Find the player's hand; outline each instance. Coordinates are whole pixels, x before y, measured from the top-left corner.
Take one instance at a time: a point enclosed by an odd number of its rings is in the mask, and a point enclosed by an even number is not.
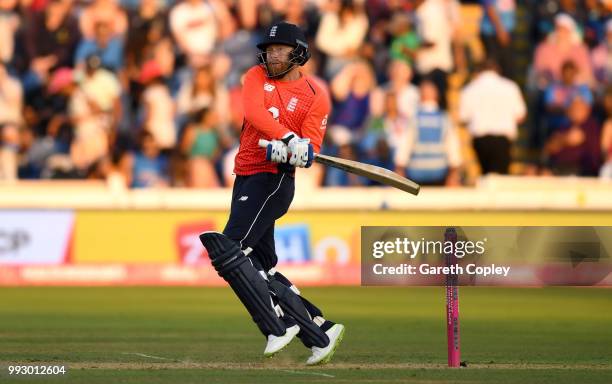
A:
[[[312,144],[310,143],[310,139],[303,139],[292,133],[288,133],[283,137],[282,141],[286,143],[289,151],[291,155],[289,159],[289,164],[298,167],[307,168],[311,166],[314,158],[314,152]]]
[[[311,166],[314,158],[314,153],[313,146],[310,142],[310,139],[301,139],[296,142],[294,146],[289,148],[291,155],[289,163],[297,167],[307,168]]]
[[[271,140],[268,144],[266,148],[266,160],[278,163],[286,163],[288,158],[288,147],[286,143],[280,140]]]

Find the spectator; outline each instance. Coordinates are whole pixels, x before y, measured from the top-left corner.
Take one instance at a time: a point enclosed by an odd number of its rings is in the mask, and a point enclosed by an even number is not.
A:
[[[425,0],[417,2],[416,15],[419,34],[422,44],[422,48],[418,53],[416,60],[416,68],[419,75],[429,77],[437,85],[440,97],[440,108],[446,109],[447,76],[454,67],[452,46],[459,20],[459,3],[455,0]]]
[[[484,61],[486,57],[486,50],[483,43],[482,24],[484,13],[483,4],[483,0],[461,0],[460,13],[461,17],[461,21],[457,28],[457,36],[454,43],[455,47],[455,70],[463,76],[473,71],[475,65]]]
[[[130,40],[145,41],[150,30],[158,26],[162,29],[164,36],[166,33],[168,28],[167,21],[167,13],[160,1],[156,0],[143,0],[139,2],[138,10],[128,12],[128,36]]]
[[[302,66],[301,71],[303,75],[308,76],[322,89],[329,95],[330,94],[329,83],[323,79],[317,74],[317,70],[319,62],[318,56],[314,55]]]
[[[223,21],[218,19],[217,15],[227,12],[223,8],[223,4],[199,0],[186,0],[181,2],[171,9],[169,17],[172,34],[177,43],[181,53],[185,55],[188,63],[193,66],[201,65],[209,61],[209,56],[212,52],[219,34],[219,28],[217,22]]]
[[[184,82],[181,87],[177,95],[177,113],[182,117],[192,115],[203,108],[210,108],[216,113],[219,123],[223,126],[227,125],[229,116],[229,96],[227,90],[224,85],[214,79],[213,67],[208,65],[195,69],[194,78]]]
[[[170,36],[167,21],[167,14],[157,0],[147,0],[140,3],[138,9],[130,14],[130,25],[125,53],[126,73],[130,92],[127,96],[132,110],[138,111],[142,87],[139,81],[141,70],[145,63],[152,60],[158,64],[164,79],[173,79],[175,64],[174,46]]]
[[[551,171],[556,175],[597,176],[601,165],[601,128],[595,119],[591,117],[591,106],[578,96],[572,102],[568,110],[569,124],[551,136],[545,147],[545,152],[549,157]]]
[[[239,21],[239,25],[243,28],[248,30],[252,30],[257,27],[258,19],[258,12],[260,9],[260,3],[255,0],[240,0],[236,2],[232,11],[236,13]]]
[[[74,81],[73,70],[67,67],[63,67],[54,71],[50,79],[46,92],[41,92],[41,98],[36,100],[37,104],[25,107],[36,111],[25,113],[35,115],[35,119],[30,118],[28,124],[35,136],[31,144],[26,152],[26,156],[30,165],[29,169],[30,175],[37,174],[42,177],[46,169],[46,161],[54,154],[68,154],[73,137],[73,127],[67,112],[69,100],[66,89],[71,87]],[[30,130],[26,130],[22,136],[30,141]]]
[[[50,0],[48,4],[43,11],[33,12],[24,32],[25,46],[31,69],[39,74],[41,78],[46,78],[50,70],[62,67],[72,67],[74,63],[74,54],[80,38],[80,34],[77,20],[70,12],[70,4],[63,0]]]
[[[336,168],[328,167],[325,170],[324,185],[330,187],[339,187],[360,186],[364,186],[364,178],[358,176],[354,174],[346,172]],[[357,152],[353,144],[346,142],[338,145],[337,153],[333,154],[344,159],[351,160],[357,160]]]
[[[612,120],[608,119],[603,127],[601,147],[604,159],[604,164],[600,171],[600,177],[608,179],[612,179]]]
[[[399,99],[398,95],[394,91],[390,90],[385,93],[384,99],[385,101],[383,119],[382,123],[384,136],[386,142],[393,156],[397,153],[397,148],[405,137],[408,129],[409,129],[410,119],[401,113]],[[412,113],[412,118],[415,118],[416,109],[417,105],[415,105],[415,109]]]
[[[594,73],[597,84],[607,85],[608,84],[612,84],[612,18],[606,24],[606,31],[605,38],[593,51],[591,56]]]
[[[75,61],[78,68],[82,68],[87,57],[94,55],[100,57],[102,66],[107,69],[113,72],[119,72],[123,67],[123,40],[115,35],[111,29],[112,25],[104,21],[100,21],[95,24],[94,31],[94,38],[81,40],[77,48],[75,56]]]
[[[381,20],[371,24],[365,40],[360,49],[360,55],[361,59],[369,61],[373,67],[377,82],[385,82],[387,79],[386,72],[391,56],[391,51],[389,45],[389,41],[392,36],[390,32],[394,30],[390,27],[391,21]]]
[[[586,84],[591,85],[593,77],[588,48],[582,41],[575,22],[571,17],[565,14],[560,14],[555,17],[555,30],[548,37],[545,41],[539,44],[535,52],[534,70],[535,74],[536,87],[543,90],[552,82],[561,80],[561,68],[563,63],[569,60],[573,60],[578,69],[578,81]]]
[[[35,117],[29,117],[29,123],[21,132],[20,166],[19,173],[20,178],[75,178],[82,177],[71,162],[70,151],[74,134],[74,129],[68,109],[71,94],[75,91],[75,80],[74,71],[66,66],[54,71],[50,78],[46,92],[40,91],[40,98],[36,100],[36,104],[25,107],[35,111],[29,111],[25,115],[34,115]]]
[[[4,64],[0,61],[0,180],[16,180],[18,167],[19,133],[20,126],[22,122],[23,96],[23,90],[20,82],[8,74],[7,69]]]
[[[419,100],[419,89],[411,83],[412,77],[412,68],[402,60],[395,60],[390,63],[389,70],[389,82],[385,84],[382,88],[392,92],[396,95],[399,114],[406,118],[411,118],[414,116]]]
[[[19,146],[19,125],[21,117],[23,92],[19,81],[9,76],[5,66],[0,61],[0,180],[15,180],[17,177],[17,153]]]
[[[18,173],[19,179],[38,179],[52,175],[52,170],[49,169],[48,164],[49,159],[56,154],[56,150],[55,141],[53,137],[49,135],[42,137],[37,136],[33,130],[29,126],[25,126],[20,130],[19,145],[19,164]]]
[[[408,65],[412,66],[420,48],[421,42],[419,37],[412,27],[410,17],[407,13],[398,13],[393,15],[389,27],[392,38],[390,48],[390,56],[392,60],[404,60]]]
[[[358,58],[358,54],[367,32],[368,28],[368,20],[360,5],[351,0],[330,0],[326,7],[321,19],[316,37],[316,46],[323,53],[328,56],[325,68],[325,78],[332,79],[348,64]]]
[[[278,22],[285,21],[300,26],[304,32],[305,36],[309,41],[314,40],[316,36],[319,18],[316,8],[312,2],[301,0],[280,0],[276,6],[273,6],[275,13],[271,24]]]
[[[581,84],[577,82],[578,69],[572,60],[564,62],[562,68],[561,81],[552,83],[545,91],[545,102],[547,113],[548,134],[553,132],[561,126],[567,123],[566,111],[573,99],[578,96],[584,101],[591,105],[593,104],[593,97],[589,87],[585,84]]]
[[[166,187],[170,185],[169,174],[169,162],[166,155],[162,154],[152,134],[146,130],[141,133],[139,142],[141,148],[135,153],[127,153],[122,156],[119,163],[119,167],[124,176],[127,184],[132,188],[151,188]]]
[[[594,47],[606,38],[606,25],[610,18],[611,11],[606,10],[605,1],[597,0],[585,0],[585,9],[587,16],[584,25],[584,39],[589,47]],[[610,3],[611,7],[612,3]]]
[[[20,140],[19,139],[19,127],[13,124],[0,124],[0,180],[8,180],[12,181],[17,179],[18,161],[17,157],[18,153]]]
[[[115,75],[101,67],[101,59],[97,56],[90,56],[85,62],[85,73],[77,76],[77,83],[66,89],[69,95],[69,112],[75,131],[74,138],[70,150],[71,157],[74,164],[82,173],[86,173],[87,169],[109,154],[109,146],[113,143],[117,125],[120,120],[121,113],[120,94],[120,84]]]
[[[483,64],[480,71],[476,76],[461,92],[459,104],[459,119],[467,124],[473,139],[473,146],[478,158],[483,174],[491,173],[508,174],[511,157],[511,147],[518,134],[517,124],[525,118],[526,112],[526,106],[519,88],[515,83],[500,76],[497,64],[489,60]]]
[[[371,93],[370,102],[370,107],[371,119],[366,137],[367,147],[372,146],[371,139],[377,139],[381,133],[381,129],[385,133],[387,145],[393,155],[400,137],[403,136],[403,132],[408,126],[409,119],[414,118],[419,100],[419,93],[418,88],[411,83],[412,71],[410,66],[404,61],[400,59],[394,59],[389,66],[389,82],[377,88]]]
[[[376,84],[373,72],[368,63],[362,62],[355,62],[343,68],[341,72],[336,76],[331,84],[332,97],[335,102],[332,118],[332,124],[346,127],[352,133],[353,137],[360,134],[363,127],[368,117],[369,111],[370,94]]]
[[[378,140],[368,143],[361,142],[360,144],[358,160],[364,163],[391,170],[394,169],[392,150],[388,144],[388,141],[383,137],[378,137]],[[360,184],[366,186],[380,186],[384,184],[361,176]]]
[[[20,8],[25,11],[34,11],[36,12],[44,10],[44,8],[49,2],[49,0],[21,0],[19,1],[20,5]]]
[[[546,38],[555,28],[555,19],[557,15],[561,13],[569,15],[573,19],[577,21],[579,25],[583,25],[586,19],[585,9],[581,5],[579,1],[575,0],[534,0],[531,7],[533,15],[532,26],[533,40],[539,42]]]
[[[483,16],[480,29],[481,33],[481,38],[486,49],[487,57],[496,61],[500,64],[501,70],[504,77],[510,78],[514,78],[514,73],[513,69],[516,64],[512,46],[513,34],[516,22],[516,0],[482,0]]]
[[[0,2],[0,62],[9,63],[13,60],[15,47],[14,40],[15,42],[15,35],[20,25],[20,19],[18,13],[16,12],[17,0],[4,0]]]
[[[140,77],[140,81],[144,86],[144,90],[141,96],[141,107],[143,110],[143,126],[145,130],[149,132],[155,141],[156,146],[165,152],[170,152],[177,142],[177,132],[175,124],[175,120],[176,108],[168,88],[163,79],[160,66],[154,61],[149,61],[143,65],[142,71]]]
[[[355,0],[236,0],[190,0],[176,1],[92,0],[75,3],[71,0],[0,1],[0,6],[0,58],[3,73],[19,74],[20,107],[6,107],[12,84],[0,89],[0,152],[9,178],[14,177],[17,161],[19,178],[76,177],[102,177],[112,166],[110,157],[133,147],[134,125],[149,132],[169,161],[173,185],[202,185],[211,180],[231,184],[231,167],[219,178],[209,166],[190,165],[189,175],[166,155],[202,151],[198,139],[215,147],[215,153],[197,156],[191,165],[205,158],[216,167],[232,163],[231,154],[243,120],[240,92],[242,73],[256,62],[254,43],[261,27],[284,18],[305,28],[308,41],[318,48],[304,68],[318,83],[330,79],[329,89],[334,102],[327,151],[385,167],[395,168],[392,154],[407,131],[417,131],[417,112],[424,113],[412,77],[427,80],[422,91],[431,97],[431,80],[437,85],[438,106],[445,111],[449,71],[468,68],[460,59],[459,22],[459,4],[473,4],[474,18],[470,32],[478,46],[486,45],[488,58],[498,62],[505,77],[512,76],[512,67],[525,59],[513,40],[519,3],[531,15],[538,34],[544,37],[531,58],[533,95],[530,123],[538,137],[528,143],[541,152],[544,145],[556,172],[567,173],[552,150],[563,135],[550,136],[557,130],[567,133],[569,107],[577,97],[594,108],[592,115],[602,125],[602,160],[608,159],[610,136],[607,85],[612,82],[612,38],[611,3],[598,0],[527,0],[417,0],[413,1]],[[516,87],[490,71],[480,71],[460,95],[459,116],[468,123],[483,172],[508,172],[509,153],[524,106]],[[366,180],[327,170],[326,183],[334,185],[370,185]],[[210,111],[198,121],[190,120],[193,114],[203,109]],[[111,71],[89,68],[96,59]],[[567,157],[568,148],[563,147],[560,158]],[[1,122],[9,114],[15,122]],[[10,77],[2,83],[13,84],[17,81]],[[570,140],[578,138],[578,133],[569,133]]]
[[[68,67],[62,67],[54,71],[51,75],[48,84],[47,88],[39,88],[36,92],[30,93],[23,111],[25,125],[32,129],[37,138],[42,137],[47,138],[54,142],[54,149],[59,152],[68,153],[72,136],[72,128],[69,117],[66,112],[68,108],[68,98],[62,91],[73,83],[73,71]]]
[[[220,186],[215,170],[214,164],[219,158],[221,153],[220,148],[220,134],[216,114],[212,109],[204,108],[195,114],[193,120],[187,127],[184,133],[181,145],[182,152],[188,156],[187,166],[188,180],[187,185],[191,187],[200,188],[212,188]]]
[[[230,17],[227,22],[226,31],[227,34],[222,36],[222,40],[220,46],[220,51],[229,57],[230,61],[230,65],[229,72],[225,81],[228,89],[239,85],[243,74],[251,67],[257,63],[257,56],[258,50],[256,47],[256,36],[254,32],[247,29],[239,29],[238,23],[234,17]]]
[[[415,118],[410,120],[412,122],[399,142],[398,149],[395,157],[396,171],[423,185],[460,185],[458,169],[461,164],[460,144],[457,133],[446,112],[440,110],[438,102],[439,98],[437,88],[432,81],[425,79],[420,83],[420,101]]]
[[[153,48],[155,44],[169,36],[169,31],[167,23],[167,13],[158,0],[144,0],[140,2],[137,10],[128,13],[129,27],[125,53],[128,64],[133,74],[135,67],[140,68],[143,63],[154,57]],[[170,75],[169,71],[166,75]]]
[[[23,94],[22,86],[19,80],[10,76],[5,65],[0,61],[0,125],[18,125],[22,122]]]
[[[127,14],[118,3],[118,0],[94,0],[84,9],[79,18],[79,22],[82,36],[86,40],[91,40],[95,39],[96,33],[96,26],[100,24],[108,25],[109,34],[111,38],[123,38],[127,32],[128,24]]]
[[[604,116],[603,116],[601,148],[603,158],[605,163],[600,170],[600,177],[608,179],[612,179],[612,86],[609,84],[605,91],[603,99],[603,108]]]

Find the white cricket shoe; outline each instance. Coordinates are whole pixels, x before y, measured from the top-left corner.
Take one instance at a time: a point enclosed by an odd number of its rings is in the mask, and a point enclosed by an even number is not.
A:
[[[281,336],[268,335],[268,340],[264,352],[264,357],[271,357],[275,354],[279,352],[290,343],[295,336],[299,333],[300,329],[298,325],[294,325],[294,326],[287,328],[285,334]]]
[[[313,346],[311,349],[313,353],[308,359],[306,363],[308,365],[314,365],[325,364],[329,362],[333,356],[335,351],[340,343],[343,337],[345,329],[344,325],[340,324],[336,324],[325,332],[328,336],[329,340],[329,344],[324,348]]]

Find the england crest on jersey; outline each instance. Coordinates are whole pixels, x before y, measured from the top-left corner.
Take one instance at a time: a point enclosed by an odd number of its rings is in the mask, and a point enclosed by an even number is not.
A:
[[[287,110],[291,112],[294,112],[298,102],[299,101],[298,98],[294,97],[293,96],[290,100],[288,105],[287,106]]]

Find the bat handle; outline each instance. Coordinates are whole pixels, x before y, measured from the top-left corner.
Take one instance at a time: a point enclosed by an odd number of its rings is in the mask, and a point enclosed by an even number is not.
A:
[[[267,147],[270,142],[270,141],[264,139],[260,139],[258,143],[258,145],[261,147],[265,147],[263,148]]]

